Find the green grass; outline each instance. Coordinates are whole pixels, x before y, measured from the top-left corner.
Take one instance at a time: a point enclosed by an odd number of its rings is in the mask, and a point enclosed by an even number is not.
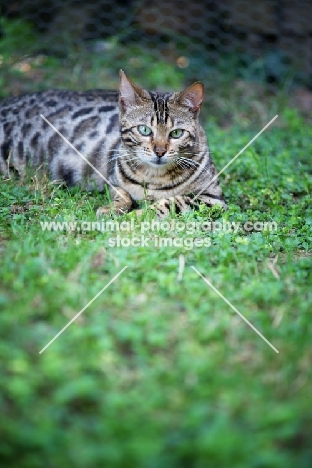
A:
[[[221,179],[229,205],[228,212],[207,208],[178,217],[172,213],[171,220],[191,223],[207,221],[276,221],[277,231],[206,232],[193,234],[157,232],[160,237],[210,237],[212,246],[189,249],[182,247],[156,248],[151,240],[150,247],[109,248],[109,238],[117,234],[110,232],[42,232],[39,221],[95,221],[94,208],[104,203],[103,196],[58,188],[46,181],[1,180],[1,309],[0,322],[2,432],[0,454],[5,466],[36,467],[49,466],[100,467],[255,467],[310,466],[312,426],[311,413],[311,332],[310,319],[311,291],[311,205],[309,156],[312,148],[307,126],[293,111],[286,111],[278,122],[241,155]],[[254,132],[242,132],[237,126],[223,131],[212,123],[208,133],[219,169],[246,144]],[[279,350],[277,355],[191,268],[192,264]],[[41,355],[39,351],[125,266],[129,268]],[[120,218],[136,225],[133,236],[139,236],[139,223],[134,212]],[[142,221],[152,221],[155,215],[147,208]],[[182,275],[181,270],[181,255],[186,264]],[[130,234],[124,231],[119,234],[125,238]],[[155,232],[145,233],[153,239]]]
[[[243,101],[235,114],[234,101],[227,106],[231,123],[221,128],[219,122],[226,119],[223,107],[214,121],[211,117],[206,125],[214,160],[220,169],[270,120],[279,107],[280,115],[276,122],[247,149],[220,178],[230,208],[226,212],[205,208],[179,216],[170,214],[170,222],[202,223],[206,221],[241,223],[237,232],[151,232],[145,234],[150,240],[150,246],[110,247],[110,240],[117,233],[93,231],[42,232],[40,221],[95,222],[95,209],[107,201],[103,195],[67,190],[31,174],[26,180],[2,179],[0,183],[0,354],[1,358],[0,395],[1,423],[0,459],[2,467],[36,468],[46,467],[173,468],[274,468],[287,467],[310,468],[312,459],[311,372],[311,164],[312,145],[309,125],[294,111],[276,104],[275,98],[264,101],[261,116],[247,113],[249,103]],[[277,355],[190,267],[194,266],[279,350]],[[125,266],[126,270],[41,355],[40,350]],[[134,232],[120,231],[122,239],[141,236],[139,220],[133,212],[115,220],[135,223]],[[246,222],[277,222],[277,230],[247,231],[241,227]],[[175,237],[180,246],[156,248],[154,243],[155,236]],[[210,247],[183,248],[186,237],[212,242]],[[68,72],[57,61],[54,78],[66,87],[67,81],[59,77]],[[147,206],[141,221],[151,222],[156,218]],[[9,66],[5,79],[7,95],[12,70]],[[31,83],[18,75],[18,89]],[[92,87],[94,78],[92,66],[87,87]],[[42,85],[47,88],[51,83],[46,74]],[[214,103],[227,101],[219,96]]]

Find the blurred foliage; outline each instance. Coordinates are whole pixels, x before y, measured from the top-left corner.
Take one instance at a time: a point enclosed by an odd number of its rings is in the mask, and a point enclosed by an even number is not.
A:
[[[45,73],[51,68],[56,79],[61,69],[65,72],[62,78],[62,84],[67,75],[68,85],[75,86],[89,74],[94,80],[97,72],[109,74],[124,66],[132,77],[139,80],[143,77],[148,86],[152,88],[166,88],[175,89],[181,87],[182,82],[188,84],[194,81],[199,80],[228,87],[232,81],[240,78],[261,83],[265,83],[269,75],[276,83],[276,88],[289,86],[295,78],[297,72],[290,67],[283,55],[273,49],[269,51],[261,58],[256,59],[250,55],[238,53],[224,53],[217,62],[213,57],[207,59],[207,52],[204,44],[199,40],[192,38],[188,38],[178,34],[173,45],[169,38],[162,42],[157,50],[153,49],[151,44],[143,38],[140,43],[134,41],[131,28],[125,29],[122,34],[95,41],[82,41],[67,33],[52,32],[43,34],[38,34],[27,21],[0,18],[0,53],[2,57],[2,68],[12,66],[17,59],[27,59],[31,68],[37,69]],[[43,88],[49,84],[45,78]],[[6,90],[2,90],[3,96]]]
[[[148,43],[139,45],[127,41],[127,30],[124,37],[110,37],[103,41],[83,42],[69,36],[63,35],[52,40],[50,36],[36,35],[27,22],[21,20],[14,21],[1,18],[0,53],[0,97],[53,88],[81,89],[102,88],[118,88],[119,70],[123,69],[132,79],[145,88],[178,91],[200,79],[205,85],[205,100],[202,112],[203,119],[213,119],[220,125],[225,128],[234,123],[246,129],[252,122],[255,128],[265,125],[273,115],[282,111],[286,105],[299,106],[300,112],[310,120],[312,98],[308,91],[303,92],[299,102],[295,99],[296,88],[293,84],[295,74],[289,69],[273,67],[281,79],[278,83],[269,85],[265,83],[267,65],[265,59],[254,61],[249,57],[236,54],[224,55],[218,64],[206,60],[203,45],[194,42],[192,56],[186,56],[186,38],[181,38],[178,42],[181,55],[177,61],[171,54],[169,42],[167,48],[159,51],[151,50]],[[274,61],[271,54],[270,71]],[[238,76],[237,70],[241,70],[241,77]]]
[[[0,29],[1,35],[0,46],[0,50],[4,61],[10,60],[12,54],[19,52],[19,54],[26,53],[30,53],[35,47],[37,43],[38,38],[34,32],[32,25],[28,22],[23,20],[9,20],[3,17],[0,17]]]

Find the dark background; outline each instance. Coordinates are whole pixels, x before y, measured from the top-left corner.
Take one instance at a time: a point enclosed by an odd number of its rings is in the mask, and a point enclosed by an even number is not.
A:
[[[113,36],[121,45],[136,47],[133,66],[140,67],[140,47],[156,58],[160,58],[177,67],[184,69],[189,76],[202,79],[216,70],[238,76],[264,80],[270,83],[282,84],[288,79],[311,87],[312,63],[312,9],[310,0],[252,0],[221,0],[217,1],[201,0],[159,0],[155,2],[144,0],[120,0],[113,2],[106,0],[93,0],[89,2],[73,0],[60,0],[46,1],[32,0],[7,2],[0,0],[0,9],[2,17],[29,21],[35,33],[40,33],[40,49],[46,53],[55,54],[65,53],[67,44],[71,44],[88,46],[90,51],[105,54]]]

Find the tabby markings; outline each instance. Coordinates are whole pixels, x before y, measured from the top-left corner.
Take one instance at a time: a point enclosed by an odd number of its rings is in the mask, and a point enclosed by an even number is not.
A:
[[[58,133],[69,146],[96,172],[109,186],[117,192],[120,197],[124,199],[127,203],[127,200],[123,194],[115,187],[112,185],[110,181],[106,179],[104,175],[92,164],[91,165],[90,161],[77,150],[74,145],[67,140],[68,139],[61,134],[51,122],[49,122],[41,113],[40,116],[54,131]]]

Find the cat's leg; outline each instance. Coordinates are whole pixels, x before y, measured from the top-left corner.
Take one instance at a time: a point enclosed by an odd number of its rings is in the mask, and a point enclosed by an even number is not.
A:
[[[133,201],[131,197],[128,192],[123,189],[119,187],[115,187],[116,190],[112,191],[111,189],[111,194],[113,197],[112,203],[109,204],[103,207],[99,207],[96,212],[96,216],[99,217],[109,214],[113,212],[120,215],[125,213],[129,211],[133,205]]]
[[[215,198],[208,195],[202,194],[197,198],[195,198],[195,195],[183,195],[159,200],[150,207],[156,209],[156,213],[159,218],[163,218],[169,215],[170,211],[175,211],[176,213],[185,212],[194,209],[198,209],[199,205],[203,203],[210,207],[216,204],[220,205],[224,208],[226,208],[226,204],[222,196]]]
[[[197,207],[198,207],[198,202],[192,203],[192,196],[188,196],[184,195],[185,196],[179,196],[166,198],[158,200],[151,205],[150,206],[151,209],[155,210],[158,218],[164,218],[169,215],[172,210],[177,213],[182,212],[188,211]],[[143,210],[136,210],[137,212]]]
[[[220,205],[222,208],[227,209],[227,205],[224,199],[221,191],[220,190],[220,194],[215,195],[202,193],[193,201],[198,203],[199,204],[204,204],[208,206],[209,207],[211,207],[215,205]],[[195,194],[194,199],[196,196]]]

